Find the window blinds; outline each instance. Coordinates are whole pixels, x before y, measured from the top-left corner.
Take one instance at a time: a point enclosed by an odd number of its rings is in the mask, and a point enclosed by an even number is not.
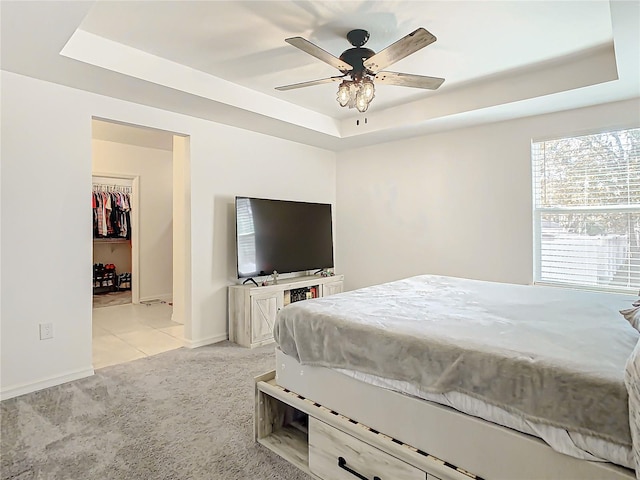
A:
[[[236,198],[236,209],[237,249],[237,258],[242,259],[246,263],[237,265],[239,274],[243,275],[249,272],[254,272],[256,268],[256,262],[255,233],[253,215],[249,198]]]
[[[601,290],[635,292],[640,288],[640,129],[631,129],[604,133],[532,143],[535,266],[534,281]]]

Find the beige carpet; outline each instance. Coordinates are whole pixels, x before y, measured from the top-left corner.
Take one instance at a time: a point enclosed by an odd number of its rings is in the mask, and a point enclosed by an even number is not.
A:
[[[6,480],[104,480],[120,479],[143,480],[218,480],[237,479],[310,480],[308,476],[253,441],[253,377],[274,368],[274,346],[249,350],[224,342],[216,345],[192,349],[183,348],[128,363],[99,369],[94,376],[1,402],[1,479]]]

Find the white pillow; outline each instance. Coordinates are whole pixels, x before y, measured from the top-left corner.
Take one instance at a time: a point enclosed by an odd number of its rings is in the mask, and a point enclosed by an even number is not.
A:
[[[635,306],[624,310],[620,310],[620,312],[630,323],[636,330],[640,331],[640,306]],[[634,306],[637,302],[634,302]]]
[[[638,341],[631,355],[627,361],[625,371],[625,384],[628,392],[629,404],[629,418],[632,441],[632,451],[635,462],[636,478],[640,480],[640,341]]]

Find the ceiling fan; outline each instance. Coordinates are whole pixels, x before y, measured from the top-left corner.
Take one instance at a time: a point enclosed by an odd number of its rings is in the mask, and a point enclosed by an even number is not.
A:
[[[435,90],[444,82],[443,78],[432,77],[385,71],[383,69],[436,41],[436,37],[421,27],[377,53],[370,49],[363,47],[369,39],[369,32],[361,29],[351,30],[347,35],[347,39],[353,47],[343,52],[340,57],[336,57],[302,37],[285,38],[286,42],[338,69],[343,75],[277,87],[276,90],[283,91],[333,82],[341,82],[336,99],[342,107],[356,108],[361,112],[365,112],[375,95],[374,81],[383,84]]]

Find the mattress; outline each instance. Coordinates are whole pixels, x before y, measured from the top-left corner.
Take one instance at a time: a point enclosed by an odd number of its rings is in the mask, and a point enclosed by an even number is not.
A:
[[[523,433],[535,436],[543,440],[556,451],[580,459],[590,461],[609,462],[629,468],[635,468],[633,453],[630,447],[610,442],[591,436],[569,431],[544,424],[533,422],[510,412],[472,397],[456,392],[451,392],[443,394],[434,394],[423,391],[419,386],[400,381],[382,378],[377,376],[349,370],[334,369],[338,372],[355,379],[366,383],[450,407],[463,413],[474,416]]]
[[[407,386],[398,390],[425,398],[434,394],[443,402],[472,415],[476,408],[469,400],[477,400],[491,410],[509,414],[509,419],[495,422],[541,437],[558,450],[580,458],[589,458],[587,452],[600,452],[594,456],[630,467],[628,456],[631,446],[626,388],[624,384],[624,365],[638,339],[638,334],[618,312],[630,299],[622,296],[589,293],[555,288],[512,285],[437,276],[425,275],[288,306],[279,312],[273,335],[282,351],[304,364],[327,367]],[[562,446],[558,438],[570,439]],[[603,448],[593,448],[593,442],[598,442]]]

